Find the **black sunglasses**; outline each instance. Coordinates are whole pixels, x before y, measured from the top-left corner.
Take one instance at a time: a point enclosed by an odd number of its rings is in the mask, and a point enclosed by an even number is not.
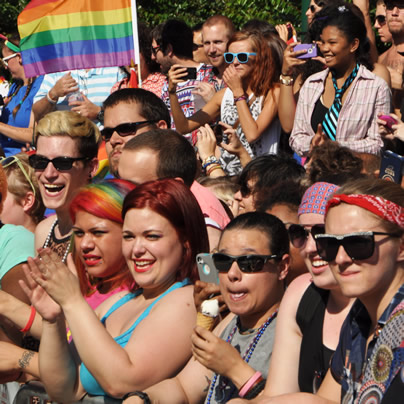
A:
[[[375,19],[378,23],[381,26],[385,24],[386,22],[386,16],[382,15],[377,15],[375,18]]]
[[[297,248],[303,248],[307,241],[309,235],[310,233],[314,239],[317,234],[324,234],[324,224],[317,224],[312,226],[310,230],[300,225],[296,224],[291,224],[288,229],[289,239],[293,246]]]
[[[162,50],[160,46],[153,47],[152,45],[151,50],[151,51],[155,57],[156,55],[158,52],[158,51]]]
[[[117,126],[113,128],[105,127],[101,130],[101,134],[103,138],[105,141],[109,141],[112,136],[114,132],[116,132],[122,137],[133,135],[135,135],[137,131],[139,126],[145,124],[150,124],[158,122],[155,120],[146,120],[144,121],[135,122],[129,123],[125,123],[118,125]]]
[[[381,232],[365,231],[363,232],[358,232],[342,235],[318,234],[315,237],[316,244],[318,253],[322,259],[328,262],[336,260],[335,259],[341,245],[352,260],[364,260],[370,258],[374,252],[375,244],[374,235],[385,235],[391,237],[399,237],[399,235],[391,233]]]
[[[30,166],[37,170],[45,170],[50,162],[52,163],[56,170],[61,171],[67,171],[72,169],[74,161],[78,161],[89,160],[85,157],[69,157],[63,156],[52,159],[48,159],[47,157],[36,154],[32,154],[34,155],[29,156],[29,162]]]
[[[249,273],[260,272],[263,268],[266,262],[271,259],[281,258],[277,255],[248,255],[234,256],[222,253],[214,253],[212,256],[213,261],[217,270],[220,272],[228,272],[230,269],[234,261],[236,261],[239,267],[242,272]]]
[[[399,8],[400,9],[404,9],[404,3],[400,1],[395,1],[397,2],[391,1],[387,1],[386,3],[385,1],[386,10],[392,11],[395,7]]]

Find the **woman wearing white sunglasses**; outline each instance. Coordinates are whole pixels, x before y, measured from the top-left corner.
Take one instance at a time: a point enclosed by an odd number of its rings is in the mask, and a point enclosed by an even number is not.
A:
[[[234,131],[251,157],[277,152],[280,133],[280,124],[277,117],[278,109],[279,88],[278,79],[281,67],[276,65],[275,60],[272,56],[271,44],[260,34],[244,31],[234,33],[228,44],[228,51],[224,55],[228,66],[223,75],[227,88],[219,91],[213,97],[203,108],[187,119],[181,108],[176,95],[176,87],[186,74],[185,68],[175,65],[170,69],[169,74],[170,107],[176,130],[183,134],[189,133],[203,125],[213,122],[220,117],[227,135],[234,135]],[[241,165],[239,159],[232,154],[226,142],[221,142],[221,148],[220,163],[225,172],[231,175],[241,173]],[[220,162],[215,156],[209,156],[203,164]]]
[[[19,36],[14,36],[11,41],[2,36],[1,38],[5,39],[1,50],[3,58],[1,60],[3,65],[9,70],[14,80],[7,97],[5,103],[0,119],[0,143],[4,151],[6,156],[13,155],[21,151],[21,147],[25,146],[26,143],[32,141],[32,128],[34,124],[34,116],[32,112],[32,107],[33,99],[39,88],[44,77],[42,76],[31,78],[26,78],[24,70],[19,45]]]

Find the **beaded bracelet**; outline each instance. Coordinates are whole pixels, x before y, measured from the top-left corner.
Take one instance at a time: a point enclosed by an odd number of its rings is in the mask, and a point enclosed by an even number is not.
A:
[[[247,381],[240,390],[239,393],[239,397],[243,398],[247,392],[251,389],[252,386],[256,384],[257,381],[261,378],[262,374],[261,372],[257,371],[251,378],[247,380]]]
[[[238,97],[234,97],[234,103],[239,102],[237,101],[242,101],[242,100],[246,101],[248,98],[247,94],[243,94],[242,96]]]
[[[250,400],[258,396],[258,395],[265,387],[266,381],[265,379],[261,379],[256,385],[254,385],[252,389],[245,394],[244,398],[248,400]]]
[[[36,312],[36,311],[35,307],[31,305],[31,310],[29,318],[25,326],[19,331],[23,333],[24,333],[28,332],[31,328],[35,318]]]
[[[57,103],[57,99],[56,101],[51,98],[49,94],[49,90],[46,95],[46,97],[49,103],[54,104],[52,105],[56,105]]]
[[[122,401],[123,401],[129,397],[133,396],[137,396],[141,398],[145,404],[151,404],[151,401],[147,393],[140,391],[136,391],[134,392],[130,392],[123,396]]]
[[[205,171],[207,167],[213,164],[218,164],[218,160],[216,159],[214,160],[212,160],[207,162],[202,165],[202,167]]]

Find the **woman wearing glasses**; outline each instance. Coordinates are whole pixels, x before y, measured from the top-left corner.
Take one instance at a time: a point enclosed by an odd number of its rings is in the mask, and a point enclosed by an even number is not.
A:
[[[271,355],[278,307],[283,295],[283,281],[287,274],[289,266],[289,242],[286,229],[281,221],[274,216],[261,212],[251,212],[238,216],[229,223],[222,234],[217,252],[211,256],[219,275],[220,292],[231,313],[211,332],[199,326],[195,328],[192,338],[193,357],[177,377],[162,382],[151,387],[140,394],[149,394],[149,402],[180,403],[224,403],[240,395],[249,399],[258,395],[263,389]],[[126,404],[144,402],[138,392],[124,402]]]
[[[24,288],[43,318],[42,339],[39,354],[41,378],[50,396],[57,401],[66,402],[79,400],[86,393],[119,397],[131,391],[145,388],[166,378],[173,377],[184,365],[191,355],[190,337],[195,323],[196,314],[193,302],[193,291],[192,282],[197,279],[196,254],[208,250],[208,239],[202,213],[196,200],[185,185],[173,178],[142,184],[129,193],[124,201],[122,215],[124,219],[122,241],[122,251],[136,286],[133,292],[123,295],[118,293],[103,303],[94,313],[84,300],[77,280],[55,254],[46,250],[40,251],[40,257],[30,261],[25,271],[29,284]],[[74,342],[82,363],[76,363],[67,346],[65,320],[70,328]],[[117,244],[109,243],[110,248],[120,248]],[[94,260],[90,257],[86,258],[87,266]],[[43,288],[49,296],[43,294]],[[73,262],[69,259],[70,268]]]
[[[0,220],[4,224],[22,225],[28,230],[34,233],[37,225],[44,217],[45,207],[42,201],[38,182],[33,169],[28,162],[28,155],[25,153],[18,153],[17,155],[0,158],[0,162],[7,176],[7,196],[4,201],[3,209],[0,216]]]
[[[213,97],[205,106],[191,117],[187,119],[181,109],[175,92],[177,84],[181,82],[186,74],[185,69],[172,68],[169,73],[169,86],[171,110],[177,130],[184,134],[191,132],[205,124],[213,122],[220,117],[221,121],[236,130],[237,135],[244,147],[252,157],[264,154],[277,152],[280,133],[280,125],[277,117],[279,90],[278,80],[280,69],[274,62],[271,48],[261,34],[242,31],[234,34],[228,43],[228,52],[224,53],[225,60],[228,65],[223,75],[227,88],[219,91]],[[225,172],[231,175],[240,173],[241,167],[239,159],[226,150],[226,144],[222,143],[223,147],[221,151],[220,163]],[[218,162],[215,156],[210,156],[205,162]]]
[[[357,299],[351,309],[341,330],[339,343],[324,381],[316,395],[301,394],[287,395],[260,402],[264,403],[279,404],[294,402],[305,403],[400,403],[404,393],[403,370],[404,308],[404,190],[397,184],[382,180],[367,179],[354,181],[344,186],[331,198],[326,215],[325,234],[316,236],[316,242],[320,256],[328,262],[343,294],[348,297]]]
[[[2,46],[3,63],[10,72],[14,80],[7,97],[0,118],[0,143],[4,151],[6,156],[12,155],[20,152],[22,147],[28,142],[32,142],[32,128],[34,124],[34,116],[32,112],[33,99],[39,88],[43,80],[43,75],[36,78],[26,78],[25,75],[20,52],[18,34],[9,40],[4,37],[1,39],[6,39]]]

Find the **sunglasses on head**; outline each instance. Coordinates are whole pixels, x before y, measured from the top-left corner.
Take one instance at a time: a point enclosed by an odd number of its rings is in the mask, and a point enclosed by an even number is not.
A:
[[[89,160],[85,157],[69,157],[63,156],[52,159],[48,159],[47,157],[36,154],[32,154],[34,155],[29,156],[29,162],[30,166],[37,170],[45,170],[50,162],[52,163],[56,170],[61,171],[67,171],[72,169],[74,162],[78,161]]]
[[[375,18],[375,19],[378,23],[378,24],[382,26],[383,25],[386,23],[386,16],[382,15],[377,15]]]
[[[240,53],[225,52],[224,54],[224,58],[225,62],[229,64],[233,63],[233,62],[236,57],[239,63],[247,63],[249,59],[249,56],[254,56],[257,54],[254,52],[238,52]]]
[[[234,256],[222,253],[214,253],[212,256],[213,261],[217,270],[220,272],[228,272],[235,261],[236,261],[241,271],[247,273],[252,273],[261,271],[268,260],[280,258],[278,255],[246,255]]]
[[[303,248],[307,241],[310,233],[314,239],[317,234],[324,233],[324,224],[318,224],[314,225],[309,229],[297,224],[291,224],[288,229],[289,239],[293,246],[297,248]]]
[[[35,188],[33,184],[29,175],[25,169],[19,158],[16,156],[11,156],[7,157],[0,157],[0,162],[3,168],[9,167],[11,165],[16,163],[19,168],[30,185],[31,188],[33,192],[34,196],[36,196],[36,193]]]
[[[370,258],[374,252],[375,244],[374,235],[385,235],[391,237],[400,237],[396,234],[381,232],[366,231],[364,232],[358,232],[342,235],[318,234],[314,237],[316,244],[318,253],[322,259],[328,262],[336,260],[335,259],[341,245],[352,260],[364,260]]]
[[[112,136],[114,132],[116,132],[122,137],[133,135],[133,136],[136,135],[139,126],[145,124],[150,124],[158,122],[155,120],[146,120],[144,121],[135,122],[129,123],[125,123],[118,125],[117,126],[113,128],[105,127],[101,130],[101,134],[103,138],[105,141],[109,141]]]

